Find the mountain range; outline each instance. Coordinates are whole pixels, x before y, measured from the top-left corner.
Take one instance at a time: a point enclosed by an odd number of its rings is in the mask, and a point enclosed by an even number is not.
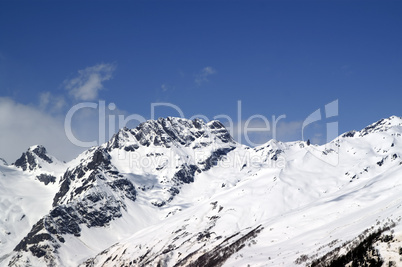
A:
[[[374,123],[359,131],[350,131],[323,145],[314,145],[304,141],[284,142],[272,140],[258,147],[251,147],[237,143],[219,121],[208,122],[169,117],[145,122],[134,129],[122,128],[107,143],[89,149],[67,163],[47,154],[46,148],[40,145],[31,146],[11,165],[0,159],[0,266],[346,266],[397,266],[402,264],[402,118],[393,116]]]

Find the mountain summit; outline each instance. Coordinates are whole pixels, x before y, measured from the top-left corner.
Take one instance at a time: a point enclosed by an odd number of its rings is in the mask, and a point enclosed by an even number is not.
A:
[[[31,171],[42,167],[39,163],[45,162],[49,164],[53,163],[53,161],[47,154],[46,148],[40,145],[36,145],[31,147],[25,152],[22,155],[14,164],[16,167],[20,167],[23,171],[29,170]]]
[[[149,146],[164,147],[169,148],[173,146],[190,146],[194,147],[204,145],[209,145],[213,143],[230,143],[234,144],[234,141],[223,125],[218,121],[213,121],[206,123],[199,119],[190,120],[179,118],[169,117],[167,118],[160,118],[157,120],[152,120],[142,123],[134,129],[122,128],[108,143],[108,149],[117,148],[123,148],[127,151],[133,151],[139,148],[139,145],[149,147]]]

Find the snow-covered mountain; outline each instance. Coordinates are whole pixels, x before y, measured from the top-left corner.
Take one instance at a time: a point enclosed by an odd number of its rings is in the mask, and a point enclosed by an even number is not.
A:
[[[10,256],[13,250],[17,245],[29,232],[33,224],[48,212],[52,204],[51,200],[59,189],[58,179],[64,172],[66,167],[65,163],[59,161],[55,158],[47,154],[46,149],[41,146],[32,146],[13,164],[9,165],[4,161],[0,161],[0,264],[6,265],[6,258]]]
[[[89,149],[70,162],[64,163],[49,155],[43,146],[30,147],[12,166],[0,160],[0,266],[248,266],[331,266],[345,265],[349,263],[398,264],[402,253],[402,197],[400,193],[402,189],[402,119],[394,116],[375,123],[360,131],[351,131],[322,146],[311,145],[302,141],[284,143],[272,140],[261,146],[252,148],[236,143],[219,121],[206,122],[171,117],[143,123],[134,129],[121,129],[108,143]]]

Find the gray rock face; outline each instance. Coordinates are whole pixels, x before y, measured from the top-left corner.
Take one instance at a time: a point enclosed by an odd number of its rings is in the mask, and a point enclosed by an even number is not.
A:
[[[31,171],[37,168],[41,168],[41,166],[39,163],[38,159],[40,159],[48,163],[53,163],[53,161],[47,154],[46,148],[40,145],[37,145],[37,146],[29,148],[26,152],[24,152],[20,158],[16,160],[17,161],[13,164],[17,167],[20,167],[23,171],[29,170]]]
[[[123,148],[127,151],[134,151],[141,146],[149,147],[150,145],[164,147],[168,148],[175,145],[189,146],[198,139],[204,137],[209,137],[207,131],[208,130],[218,139],[225,143],[231,143],[235,142],[221,122],[214,121],[205,124],[202,120],[196,119],[191,121],[186,119],[167,117],[169,118],[161,118],[157,120],[144,122],[134,129],[129,129],[125,128],[121,130],[109,141],[108,146],[109,151],[114,148]],[[138,144],[126,146],[125,142],[130,136],[134,136]],[[211,144],[203,144],[207,146]]]
[[[37,176],[37,179],[42,182],[46,185],[50,183],[55,183],[56,181],[56,177],[48,174],[41,174]]]
[[[95,148],[82,163],[75,167],[66,171],[60,182],[61,184],[60,189],[55,196],[53,202],[53,209],[44,217],[36,223],[28,235],[16,246],[15,251],[20,252],[29,251],[35,256],[39,258],[43,257],[49,266],[58,264],[56,256],[58,249],[64,241],[63,235],[69,234],[80,236],[82,224],[89,228],[94,227],[102,227],[106,226],[114,219],[122,216],[122,210],[126,208],[125,201],[135,201],[137,193],[132,183],[121,175],[110,162],[110,156],[107,151],[101,148]],[[17,260],[18,254],[13,259]]]

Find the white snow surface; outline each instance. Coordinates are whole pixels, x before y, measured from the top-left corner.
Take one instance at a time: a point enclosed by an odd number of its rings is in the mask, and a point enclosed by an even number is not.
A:
[[[38,158],[34,159],[41,165],[41,168],[37,168],[31,171],[23,171],[19,168],[13,165],[6,165],[0,161],[0,265],[7,263],[4,259],[11,255],[12,251],[22,238],[28,234],[34,224],[51,209],[53,197],[59,189],[57,183],[50,183],[46,185],[38,180],[37,176],[41,174],[49,174],[58,177],[66,170],[67,165],[50,156],[53,161],[52,165]],[[37,146],[33,146],[28,149],[29,152]]]
[[[334,248],[354,239],[367,229],[374,230],[391,221],[395,222],[395,236],[402,237],[402,194],[402,118],[393,116],[371,125],[360,131],[349,132],[322,146],[310,145],[302,141],[285,143],[272,140],[261,146],[252,148],[221,138],[223,132],[214,128],[211,123],[202,125],[201,130],[191,124],[188,120],[172,118],[168,120],[153,121],[145,131],[147,139],[152,141],[147,145],[141,144],[136,137],[138,130],[123,129],[110,141],[100,147],[108,150],[114,170],[132,183],[138,192],[135,201],[122,199],[126,206],[120,217],[114,219],[104,227],[88,227],[82,224],[80,236],[66,234],[57,255],[63,266],[158,266],[184,266],[196,261],[199,257],[219,247],[225,247],[244,237],[244,244],[225,259],[224,266],[295,266],[297,259],[304,255],[309,257],[302,265],[309,264],[312,260],[322,256]],[[90,149],[68,163],[42,164],[42,169],[31,171],[23,171],[12,165],[8,166],[0,162],[0,266],[7,266],[14,253],[13,249],[28,233],[33,225],[51,210],[53,199],[60,187],[59,180],[67,170],[89,161],[94,149]],[[195,172],[194,181],[177,185],[172,178],[184,164],[198,166],[201,171]],[[180,141],[170,139],[162,145],[154,144],[170,137],[164,132],[153,131],[164,123],[169,124],[168,129],[178,129]],[[400,262],[395,248],[388,248],[379,242],[378,247],[384,258]],[[227,150],[212,167],[205,168],[205,162],[212,152],[223,149]],[[50,173],[57,177],[57,182],[46,185],[36,179],[37,172]],[[46,266],[46,261],[24,252],[33,266]],[[69,190],[73,192],[85,180],[76,180]],[[180,191],[172,197],[168,189],[174,185]],[[99,183],[98,190],[105,190],[119,199],[111,190]],[[68,204],[70,200],[65,196],[59,203]],[[196,136],[195,140],[187,139],[189,135]],[[257,228],[255,235],[246,238]]]

